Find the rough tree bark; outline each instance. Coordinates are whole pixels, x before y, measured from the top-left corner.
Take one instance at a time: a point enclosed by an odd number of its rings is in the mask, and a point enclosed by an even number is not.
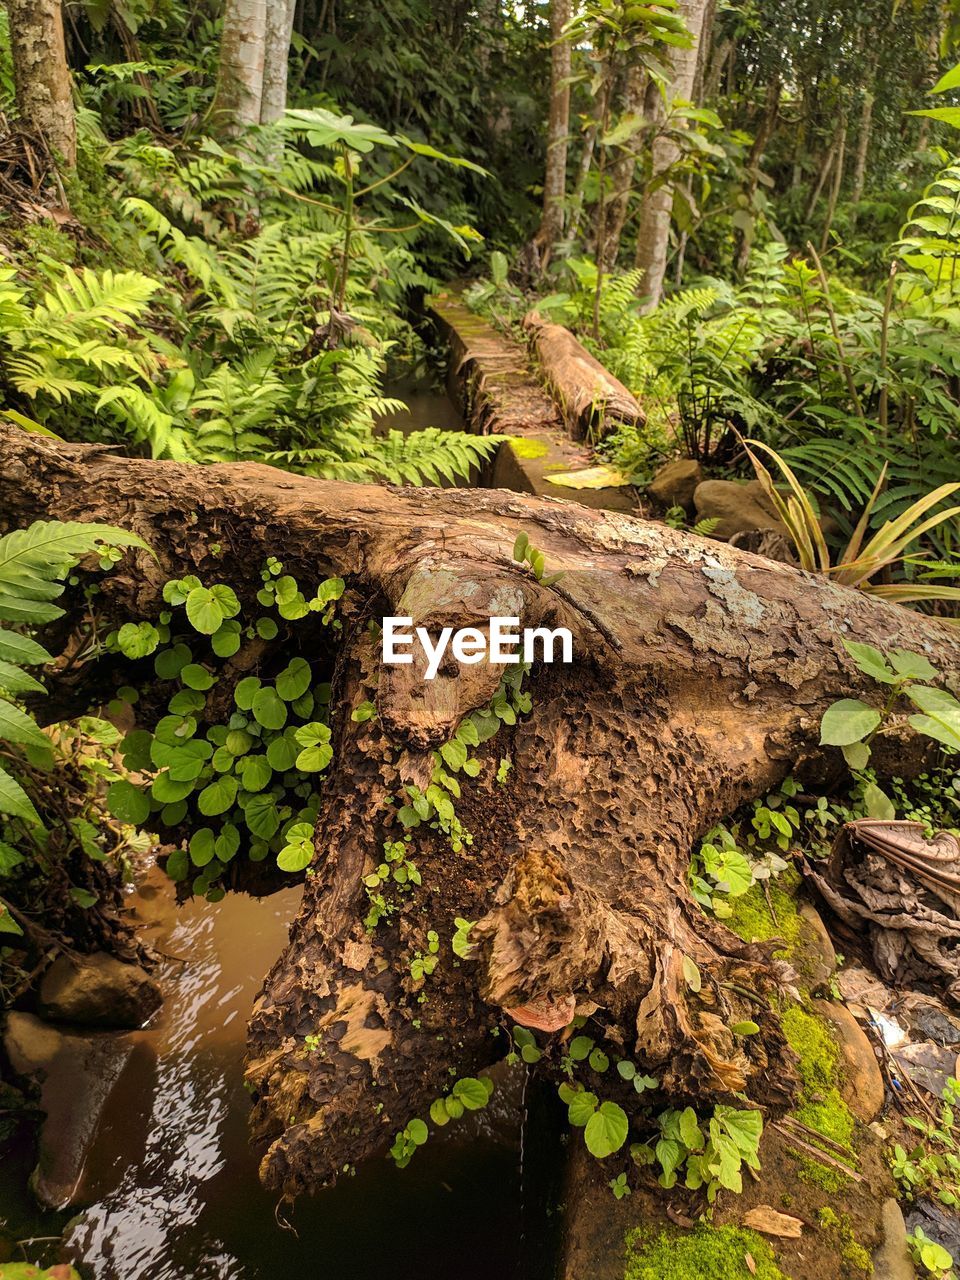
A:
[[[18,111],[26,126],[41,135],[52,152],[60,156],[70,169],[76,165],[76,132],[71,80],[66,57],[61,0],[8,0],[10,39]]]
[[[563,237],[569,134],[571,47],[569,39],[564,37],[564,29],[571,16],[570,0],[551,0],[550,9],[551,56],[550,95],[542,217],[534,242],[540,253],[541,269],[546,269],[554,249]]]
[[[296,0],[267,0],[264,42],[264,62],[259,120],[263,124],[273,124],[281,118],[286,108],[287,98],[288,68]]]
[[[680,149],[675,139],[662,129],[655,137],[652,147],[650,187],[644,197],[638,234],[635,265],[644,269],[644,278],[638,290],[646,297],[645,310],[656,308],[662,293],[668,255],[673,193],[673,187],[667,175],[680,156]],[[677,11],[683,18],[692,36],[692,45],[687,48],[671,47],[669,59],[671,74],[668,96],[670,101],[691,99],[698,61],[698,46],[707,0],[679,0]]]
[[[281,0],[225,0],[217,85],[211,113],[217,129],[228,137],[260,122],[264,80],[268,7],[275,10],[286,9]]]
[[[607,224],[604,236],[604,269],[613,270],[619,255],[620,243],[629,208],[638,158],[646,131],[639,127],[632,137],[623,144],[615,161],[610,168],[612,194],[606,209]],[[648,73],[644,66],[637,64],[627,67],[619,117],[633,116],[638,124],[642,120],[644,101],[648,85]]]
[[[137,529],[157,549],[159,564],[142,555],[103,582],[103,608],[150,617],[166,577],[192,570],[255,591],[261,558],[276,551],[303,581],[335,572],[346,578],[350,596],[333,684],[334,757],[316,830],[316,855],[288,947],[267,977],[250,1025],[248,1073],[265,1183],[291,1195],[332,1180],[343,1168],[384,1152],[395,1134],[458,1076],[471,1075],[504,1052],[506,1036],[491,1033],[516,1019],[560,1028],[575,1010],[591,1015],[593,1035],[659,1076],[666,1094],[702,1103],[745,1095],[774,1114],[790,1100],[793,1061],[767,998],[789,977],[771,957],[774,944],[747,944],[703,916],[689,896],[685,873],[692,844],[710,824],[820,757],[818,719],[831,700],[855,690],[875,696],[844,654],[843,637],[927,652],[959,687],[960,636],[946,624],[773,562],[640,520],[498,491],[389,489],[312,480],[249,464],[201,467],[128,459],[0,427],[0,510],[9,524],[41,517],[105,519]],[[573,631],[575,661],[531,671],[532,712],[476,750],[483,771],[465,784],[456,814],[474,840],[458,854],[428,827],[416,830],[411,850],[423,882],[371,936],[364,930],[364,878],[380,861],[383,841],[401,834],[394,817],[400,787],[429,779],[433,749],[446,741],[464,714],[489,702],[502,669],[451,664],[427,685],[413,666],[382,666],[367,621],[389,613],[412,616],[422,626],[484,624],[491,615],[520,616],[523,626],[564,624]],[[521,530],[564,578],[546,587],[511,560],[511,545]],[[439,966],[425,986],[411,977],[410,959],[433,927],[442,938]],[[472,956],[456,963],[449,946],[455,916],[474,921]],[[376,700],[377,718],[356,724],[350,711],[366,698]],[[759,1035],[737,1039],[729,1025],[747,1017],[760,1023]],[[556,1060],[561,1034],[545,1033],[543,1066]],[[700,966],[700,991],[684,979],[685,956]],[[493,779],[504,755],[514,766],[506,786]]]

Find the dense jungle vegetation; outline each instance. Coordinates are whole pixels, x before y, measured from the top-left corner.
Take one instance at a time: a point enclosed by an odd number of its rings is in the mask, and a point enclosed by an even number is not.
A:
[[[98,952],[148,970],[158,962],[125,919],[124,889],[158,858],[172,900],[270,892],[298,877],[323,929],[354,929],[344,953],[303,962],[296,980],[268,979],[251,1031],[249,1082],[265,1183],[290,1199],[385,1152],[403,1169],[441,1128],[487,1106],[494,1088],[484,1055],[545,1072],[563,1123],[598,1166],[571,1172],[567,1200],[600,1223],[614,1210],[618,1246],[596,1278],[864,1275],[885,1238],[876,1216],[884,1199],[955,1213],[960,1195],[955,1068],[922,1095],[878,1040],[888,1111],[871,1125],[851,1097],[843,1048],[821,1006],[849,998],[799,903],[803,878],[838,915],[842,945],[889,984],[957,1005],[960,700],[960,7],[952,0],[550,0],[540,3],[319,0],[8,0],[0,10],[0,423],[11,430],[0,529],[0,1007],[33,1016],[54,1007],[40,986],[59,961]],[[516,744],[549,698],[544,664],[520,663],[446,712],[374,675],[377,618],[392,611],[449,623],[439,584],[473,557],[471,580],[451,590],[467,623],[507,580],[553,601],[534,621],[576,615],[593,627],[583,685],[557,685],[589,722],[623,841],[662,839],[656,889],[586,879],[589,897],[632,923],[571,925],[543,947],[511,942],[541,983],[494,975],[519,916],[578,884],[567,800],[533,730],[527,771]],[[473,514],[443,489],[489,489],[502,449],[535,460],[547,446],[484,427],[481,377],[461,398],[465,429],[404,419],[411,388],[438,397],[461,373],[429,315],[433,296],[451,297],[537,381],[531,324],[564,327],[640,407],[635,415],[596,415],[553,491],[571,504],[599,489],[650,524],[632,553],[566,506],[513,528],[516,511],[484,497]],[[949,864],[919,877],[940,905],[895,887],[937,938],[883,951],[872,897],[854,921],[827,866],[838,831],[861,819],[913,821]],[[402,1027],[468,1046],[425,1067],[416,1088],[400,1068],[372,1072],[389,1138],[346,1140],[353,1094],[334,1073],[340,1043]],[[659,577],[703,558],[712,584],[687,659],[667,652],[684,628]],[[400,978],[327,1035],[331,993],[379,947]],[[911,1221],[901,1251],[920,1276],[954,1277],[950,1231]],[[56,1252],[5,1243],[0,1197],[0,1280],[75,1274]],[[0,1143],[38,1109],[8,1046],[0,1060]],[[372,846],[357,858],[353,925],[323,914],[322,891],[342,903],[335,856],[364,830]],[[663,763],[643,765],[645,701],[592,701],[615,666],[614,682],[674,708],[653,734]],[[499,830],[531,846],[538,768],[550,841],[538,870],[500,860]],[[621,956],[659,952],[648,918],[662,890],[675,960],[647,972]],[[725,544],[765,556],[767,586],[743,589],[734,572],[757,561],[708,559]],[[465,869],[420,909],[443,859]],[[329,1166],[302,1136],[322,1113]],[[682,819],[655,808],[656,790],[682,795]],[[481,956],[491,975],[463,997],[464,975]],[[683,1015],[650,1013],[659,980]],[[748,1202],[771,1167],[796,1175]],[[804,1224],[811,1253],[778,1253]],[[587,1280],[575,1249],[555,1276]],[[625,764],[611,727],[629,709]],[[310,1088],[288,1085],[292,1047]],[[378,793],[364,762],[386,760]],[[602,937],[604,964],[580,957]],[[333,973],[311,990],[304,969]]]

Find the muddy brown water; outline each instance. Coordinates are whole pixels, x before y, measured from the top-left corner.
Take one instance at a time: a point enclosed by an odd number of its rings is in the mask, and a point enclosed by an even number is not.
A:
[[[277,1215],[276,1197],[264,1191],[257,1180],[257,1156],[247,1143],[248,1100],[242,1076],[246,1021],[262,979],[284,945],[302,890],[297,885],[260,900],[233,892],[214,905],[198,899],[177,907],[170,883],[154,868],[130,903],[144,922],[143,935],[167,956],[159,972],[166,1003],[153,1025],[133,1035],[134,1048],[109,1098],[85,1166],[79,1197],[61,1249],[50,1237],[63,1228],[63,1216],[36,1212],[23,1186],[32,1155],[23,1147],[3,1167],[0,1183],[0,1225],[14,1238],[39,1237],[11,1255],[47,1263],[67,1259],[93,1280],[274,1280],[289,1274],[311,1280],[392,1276],[397,1280],[455,1274],[465,1280],[547,1277],[553,1272],[547,1249],[524,1232],[522,1070],[503,1071],[489,1108],[433,1136],[406,1170],[397,1170],[389,1159],[373,1162],[335,1187],[299,1202],[286,1224]]]
[[[109,1098],[85,1171],[81,1195],[85,1206],[68,1226],[62,1256],[96,1280],[273,1280],[289,1274],[316,1280],[392,1276],[399,1280],[455,1274],[465,1279],[519,1276],[522,1237],[521,1124],[517,1081],[498,1091],[488,1111],[472,1125],[433,1138],[401,1172],[386,1158],[297,1205],[285,1226],[277,1216],[276,1200],[258,1184],[256,1154],[247,1143],[248,1097],[242,1085],[245,1023],[263,977],[280,952],[302,891],[294,886],[262,900],[230,893],[217,905],[195,900],[176,908],[170,890],[155,873],[136,906],[152,920],[143,933],[168,955],[160,974],[167,998],[156,1024],[134,1036],[135,1048]]]

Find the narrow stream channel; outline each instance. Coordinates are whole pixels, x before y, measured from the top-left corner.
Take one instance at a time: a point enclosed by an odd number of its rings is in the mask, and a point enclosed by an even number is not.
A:
[[[247,1143],[248,1098],[241,1081],[246,1021],[262,978],[281,950],[301,892],[296,886],[261,900],[233,892],[216,904],[193,900],[177,908],[169,884],[156,872],[135,902],[151,922],[143,933],[168,956],[160,975],[167,999],[156,1026],[135,1035],[136,1046],[109,1100],[86,1168],[82,1196],[87,1205],[68,1228],[66,1258],[96,1280],[271,1280],[287,1275],[336,1280],[348,1273],[357,1280],[456,1275],[466,1280],[516,1276],[521,1241],[520,1074],[518,1070],[477,1123],[434,1137],[403,1172],[386,1159],[297,1206],[285,1228],[276,1215],[276,1198],[259,1187],[256,1156]]]

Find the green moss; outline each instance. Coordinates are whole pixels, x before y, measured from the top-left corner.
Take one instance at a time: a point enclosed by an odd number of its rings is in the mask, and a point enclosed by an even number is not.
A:
[[[549,448],[548,444],[536,438],[516,437],[510,437],[510,446],[517,458],[534,459],[547,455]]]
[[[627,1259],[624,1280],[736,1280],[740,1277],[749,1280],[751,1273],[744,1258],[749,1252],[755,1263],[754,1280],[785,1280],[769,1244],[755,1232],[729,1225],[718,1228],[702,1225],[692,1231],[680,1233],[663,1231],[655,1236],[642,1227],[627,1234]]]
[[[801,942],[803,924],[793,896],[800,878],[792,869],[775,881],[768,882],[769,894],[776,918],[771,913],[762,885],[756,884],[745,894],[728,900],[733,914],[722,922],[746,941],[766,941],[773,938],[783,938],[787,953]]]
[[[840,1050],[828,1027],[821,1019],[798,1004],[792,1004],[781,1013],[781,1023],[784,1034],[791,1048],[797,1053],[800,1060],[798,1068],[804,1092],[811,1094],[831,1089],[835,1085],[840,1057]]]
[[[828,1206],[819,1210],[818,1217],[821,1227],[835,1238],[841,1260],[849,1270],[872,1275],[873,1266],[869,1253],[856,1239],[849,1216],[845,1214],[838,1214]]]
[[[787,1040],[799,1057],[798,1071],[801,1082],[800,1099],[794,1113],[798,1120],[816,1132],[853,1153],[855,1120],[837,1088],[840,1050],[828,1024],[798,1004],[793,1004],[781,1013],[781,1024]],[[845,1174],[831,1166],[823,1165],[813,1159],[802,1157],[799,1162],[799,1176],[804,1182],[830,1192],[842,1191],[849,1181]]]
[[[804,1156],[798,1156],[798,1177],[803,1183],[817,1188],[829,1194],[838,1194],[843,1192],[852,1185],[852,1179],[833,1166],[827,1166],[810,1157]]]

